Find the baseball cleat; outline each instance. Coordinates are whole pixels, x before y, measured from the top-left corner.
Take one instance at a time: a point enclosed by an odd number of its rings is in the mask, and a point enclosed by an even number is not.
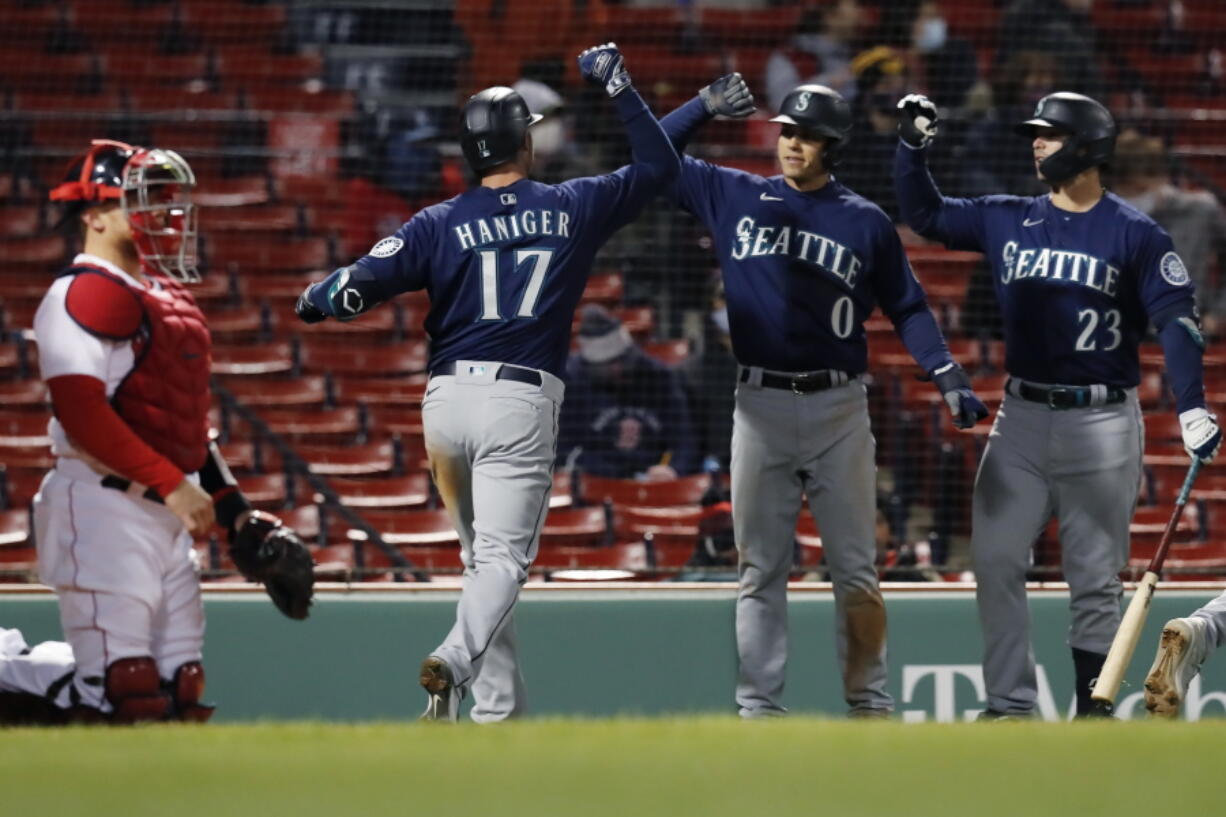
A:
[[[427,721],[458,722],[460,701],[463,694],[455,689],[450,669],[444,660],[435,656],[429,656],[422,663],[420,671],[420,683],[428,696],[427,708],[418,720]]]
[[[1178,717],[1191,680],[1197,674],[1206,654],[1206,621],[1194,618],[1174,618],[1164,625],[1157,654],[1144,683],[1146,707],[1152,716],[1172,719]]]
[[[1000,721],[1026,721],[1035,719],[1035,713],[1031,712],[1002,712],[990,709],[981,711],[975,720],[979,722]]]

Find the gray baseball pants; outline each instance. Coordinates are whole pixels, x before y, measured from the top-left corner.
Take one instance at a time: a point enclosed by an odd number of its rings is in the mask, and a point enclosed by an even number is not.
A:
[[[1031,713],[1036,705],[1037,685],[1025,583],[1033,543],[1053,515],[1058,519],[1064,577],[1069,584],[1071,619],[1068,642],[1071,647],[1099,654],[1107,653],[1120,623],[1122,586],[1118,575],[1128,561],[1129,531],[1140,481],[1144,425],[1135,390],[1129,390],[1124,403],[1057,411],[1007,392],[996,418],[976,476],[972,508],[972,555],[977,583],[977,602],[984,643],[983,671],[989,709],[1004,713]]]
[[[556,446],[558,414],[565,390],[561,380],[543,371],[541,386],[496,378],[500,362],[459,361],[454,375],[432,377],[423,402],[424,437],[435,481],[460,538],[464,571],[455,624],[441,645],[432,654],[445,660],[462,695],[471,690],[474,700],[472,720],[489,723],[521,715],[525,709],[525,691],[518,661],[513,609],[538,548],[540,531],[548,508]]]
[[[797,519],[806,495],[821,534],[824,554],[833,580],[836,609],[836,644],[845,697],[852,710],[891,710],[894,701],[886,692],[886,619],[875,566],[875,442],[870,429],[865,386],[858,381],[805,395],[760,385],[761,370],[750,369],[750,379],[737,388],[732,445],[732,510],[739,557],[739,588],[736,612],[736,635],[740,665],[736,701],[743,718],[785,714],[782,700],[788,653],[787,579],[792,566]]]

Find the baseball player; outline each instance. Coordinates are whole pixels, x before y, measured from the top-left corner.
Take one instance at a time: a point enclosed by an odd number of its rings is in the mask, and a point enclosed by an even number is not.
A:
[[[30,648],[19,630],[0,628],[0,725],[51,725],[67,723],[74,705],[73,697],[76,688],[71,683],[74,676],[75,664],[71,648],[66,642],[55,641],[43,642]]]
[[[230,531],[233,545],[263,550],[233,554],[237,563],[253,568],[281,553],[292,553],[301,572],[294,614],[304,618],[310,597],[310,558],[302,543],[271,516],[252,511],[208,436],[210,338],[203,316],[182,282],[199,279],[195,269],[195,214],[190,199],[195,180],[189,165],[175,152],[99,140],[70,164],[65,181],[50,192],[51,200],[66,205],[62,224],[79,231],[84,250],[52,284],[34,316],[40,366],[55,412],[48,429],[56,464],[43,481],[33,506],[40,578],[57,592],[63,631],[77,665],[69,693],[79,719],[127,722],[164,719],[207,720],[213,708],[201,702],[205,679],[202,658],[204,618],[191,538],[206,533],[216,521]],[[288,591],[270,578],[270,594]]]
[[[736,629],[740,668],[736,698],[742,717],[785,714],[782,698],[788,649],[786,595],[797,518],[805,495],[821,531],[837,605],[837,644],[845,697],[853,716],[885,716],[894,703],[886,690],[886,618],[875,566],[875,442],[870,429],[865,387],[860,378],[868,366],[864,323],[877,304],[890,317],[904,343],[945,396],[957,426],[968,428],[988,413],[947,348],[890,220],[878,207],[846,188],[831,173],[850,137],[851,111],[840,94],[822,85],[801,85],[788,94],[775,121],[782,125],[776,152],[783,174],[767,178],[685,157],[674,191],[680,206],[696,216],[710,230],[723,273],[732,350],[739,364],[731,454],[732,510],[740,558]],[[754,111],[753,99],[738,73],[714,81],[661,123],[680,149],[696,128],[718,114],[743,118]]]
[[[457,721],[461,701],[471,688],[474,697],[473,720],[486,723],[522,714],[526,702],[518,663],[513,608],[535,554],[548,503],[571,322],[598,248],[676,174],[679,163],[672,146],[633,87],[617,47],[611,43],[586,50],[578,58],[581,75],[605,89],[626,127],[635,161],[611,174],[546,185],[528,179],[534,161],[529,126],[539,119],[512,88],[491,87],[469,98],[461,117],[461,147],[481,186],[419,212],[395,234],[378,242],[367,255],[305,290],[295,310],[303,320],[350,319],[403,292],[427,289],[432,305],[424,325],[431,339],[430,379],[423,403],[424,433],[433,476],[460,536],[465,574],[455,625],[442,644],[423,661],[420,680],[429,697],[423,719]]]
[[[1186,617],[1172,619],[1164,625],[1155,659],[1145,680],[1145,695],[1146,707],[1153,715],[1173,719],[1179,715],[1189,684],[1211,652],[1226,642],[1226,592]]]
[[[1222,443],[1217,421],[1206,409],[1202,383],[1202,340],[1190,278],[1168,235],[1146,216],[1102,188],[1099,167],[1111,159],[1117,126],[1105,106],[1086,96],[1061,92],[1040,99],[1033,117],[1016,128],[1030,140],[1037,174],[1052,190],[1038,197],[993,196],[970,199],[942,198],[925,165],[926,150],[937,131],[937,107],[926,98],[912,94],[898,102],[900,143],[894,164],[902,217],[920,234],[959,249],[985,253],[1003,317],[1008,384],[976,477],[972,507],[972,552],[985,648],[984,667],[988,707],[981,718],[1024,717],[1033,714],[1037,692],[1024,581],[1031,545],[1053,515],[1058,519],[1064,572],[1070,588],[1070,643],[1075,667],[1077,714],[1091,713],[1090,692],[1120,622],[1121,584],[1117,575],[1128,559],[1129,529],[1141,472],[1143,426],[1135,388],[1139,381],[1138,345],[1151,321],[1159,332],[1187,451],[1208,463]]]

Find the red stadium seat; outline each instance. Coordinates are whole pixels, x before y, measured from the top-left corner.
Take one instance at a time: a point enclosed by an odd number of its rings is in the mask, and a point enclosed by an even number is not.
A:
[[[353,378],[345,376],[345,372],[339,372],[335,384],[338,400],[361,402],[373,406],[383,405],[406,408],[420,405],[428,381],[424,375],[415,375],[380,378]]]
[[[9,205],[0,207],[0,238],[27,236],[40,231],[43,223],[42,214],[42,207],[38,205]]]
[[[327,482],[343,504],[353,508],[374,509],[412,508],[426,505],[430,497],[429,477],[423,473],[373,479],[363,479],[332,477]],[[317,496],[315,501],[322,501],[322,497]]]
[[[427,359],[427,349],[424,343],[412,342],[386,346],[348,344],[340,345],[330,341],[327,345],[304,343],[301,350],[301,364],[305,372],[333,372],[354,375],[389,375],[419,373],[425,370]]]
[[[285,476],[281,473],[270,473],[268,474],[259,474],[241,475],[236,477],[241,492],[255,507],[267,510],[273,510],[280,507],[286,503],[287,497]]]
[[[604,508],[600,506],[554,509],[549,511],[541,530],[541,546],[596,546],[606,544],[611,540],[612,533],[608,525]]]
[[[17,411],[0,411],[0,447],[9,448],[31,447],[49,445],[51,440],[47,435],[49,415],[39,412]]]
[[[201,54],[169,55],[152,53],[124,45],[101,55],[102,70],[113,87],[130,89],[135,86],[156,85],[186,86],[194,81],[204,84],[210,76],[210,67],[207,55]]]
[[[361,428],[358,408],[351,406],[331,409],[289,408],[264,408],[259,411],[259,415],[272,433],[295,439],[334,440],[356,437]]]
[[[315,270],[331,266],[331,252],[328,239],[321,237],[314,237],[291,240],[273,240],[240,236],[233,233],[219,233],[209,237],[208,243],[210,263],[215,267],[224,268],[231,264],[237,265],[240,271],[245,273],[268,271]]]
[[[342,119],[355,115],[354,95],[347,91],[321,91],[315,92],[292,88],[248,87],[245,92],[247,107],[250,111],[280,113],[307,114],[317,117]]]
[[[244,340],[253,340],[271,329],[274,313],[265,314],[264,310],[257,306],[249,306],[212,310],[205,310],[210,334],[215,342],[233,343]]]
[[[243,405],[251,407],[321,407],[327,400],[326,378],[320,376],[304,376],[297,378],[288,379],[270,378],[226,378],[222,381],[224,385]]]
[[[11,466],[0,469],[0,474],[10,508],[27,508],[31,503],[33,498],[38,491],[48,469],[40,469],[20,468]],[[0,460],[9,461],[5,450],[0,447]]]
[[[27,546],[31,543],[31,528],[29,512],[25,507],[20,509],[0,511],[0,552]],[[10,561],[2,556],[0,556],[5,561]]]
[[[319,281],[324,277],[322,273],[311,273],[309,274],[271,274],[239,275],[238,280],[238,288],[244,299],[256,303],[262,299],[291,301],[296,299],[308,286]]]
[[[6,264],[32,264],[50,266],[66,261],[67,247],[64,238],[58,235],[42,235],[22,238],[8,238],[0,241],[0,257]],[[82,145],[88,145],[88,141],[82,141]]]
[[[233,0],[209,0],[209,2],[180,2],[182,24],[189,31],[198,32],[207,43],[220,45],[263,44],[272,42],[277,34],[285,27],[287,19],[287,9],[281,4],[251,5]]]
[[[299,230],[302,213],[301,207],[290,204],[270,204],[265,206],[227,207],[201,207],[199,220],[201,231],[207,234],[215,232],[259,232],[284,234],[295,233]]]
[[[233,346],[214,344],[212,350],[212,373],[219,375],[233,375],[254,376],[288,372],[292,370],[294,365],[292,351],[289,342],[274,342],[255,346]]]
[[[376,442],[358,445],[318,444],[299,444],[294,447],[295,453],[307,463],[312,473],[329,476],[372,476],[389,474],[397,467],[395,449],[391,440],[381,440]]]
[[[256,453],[254,443],[248,439],[223,443],[218,443],[218,447],[224,461],[232,471],[247,472],[254,471],[256,467]]]
[[[0,382],[0,405],[7,409],[29,409],[46,410],[48,403],[48,395],[45,383],[37,379],[17,380],[19,381]]]
[[[610,273],[595,274],[590,277],[586,285],[580,303],[596,303],[609,307],[614,307],[620,304],[624,294],[624,282],[620,273],[614,272]]]
[[[23,49],[0,49],[0,76],[11,90],[23,92],[52,93],[92,93],[95,89],[100,76],[99,59],[90,53],[57,55]],[[5,28],[9,25],[6,11]]]
[[[271,54],[266,47],[219,47],[214,50],[214,68],[223,87],[238,88],[253,84],[300,84],[310,79],[322,77],[325,62],[320,54]]]
[[[381,434],[387,434],[422,437],[423,432],[421,411],[419,407],[381,406],[369,409],[369,428]]]
[[[534,570],[556,571],[563,570],[588,571],[619,571],[632,575],[602,575],[596,572],[590,575],[552,576],[553,580],[581,580],[622,579],[633,578],[635,574],[646,573],[649,569],[647,547],[642,541],[615,544],[604,547],[542,546],[533,565]]]
[[[435,546],[452,543],[459,544],[459,539],[446,510],[415,510],[411,511],[373,511],[364,513],[363,518],[380,533],[386,543],[398,546],[415,546],[420,545]],[[349,540],[366,541],[366,534],[357,529],[348,531]]]
[[[616,479],[585,474],[579,479],[583,498],[587,503],[601,503],[609,499],[617,506],[625,505],[653,507],[697,505],[710,485],[710,476],[705,474],[682,477],[674,480],[647,482],[630,479]]]
[[[203,208],[221,207],[239,207],[263,204],[271,201],[271,191],[267,177],[260,175],[225,179],[216,177],[200,181],[200,186],[193,192],[193,201]]]
[[[322,341],[330,336],[358,335],[363,336],[363,340],[376,340],[391,341],[398,335],[403,322],[398,303],[392,303],[382,305],[349,321],[340,321],[328,320],[312,325],[300,324],[297,328],[299,333],[305,338],[312,338]]]
[[[194,111],[219,112],[235,110],[239,108],[237,95],[232,92],[201,91],[196,92],[174,87],[146,86],[127,90],[128,103],[132,110],[145,113],[164,112],[175,117],[187,117]]]
[[[683,363],[688,359],[690,351],[689,341],[683,338],[679,339],[644,343],[642,349],[646,354],[659,362],[669,366],[677,366]]]

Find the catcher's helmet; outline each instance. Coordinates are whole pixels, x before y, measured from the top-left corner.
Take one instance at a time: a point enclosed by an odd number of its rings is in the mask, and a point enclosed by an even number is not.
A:
[[[191,201],[191,192],[196,183],[194,173],[183,158],[171,150],[151,149],[108,140],[94,140],[89,150],[73,159],[69,164],[64,181],[49,192],[49,199],[66,205],[58,225],[63,225],[91,206],[111,201],[119,202],[131,229],[132,239],[143,262],[154,270],[181,281],[192,282],[201,280],[196,265],[197,232],[195,208]]]
[[[484,90],[470,97],[461,114],[460,139],[463,153],[473,171],[479,173],[515,159],[522,145],[527,128],[541,120],[541,115],[532,114],[520,94],[508,87],[496,86]]]
[[[1110,160],[1114,152],[1117,130],[1113,117],[1104,105],[1089,97],[1072,92],[1057,92],[1044,97],[1039,101],[1032,118],[1014,127],[1018,134],[1033,137],[1037,127],[1049,127],[1068,133],[1064,146],[1040,162],[1039,171],[1046,180],[1057,183],[1065,181],[1090,168],[1104,164]]]
[[[769,121],[794,125],[828,139],[822,155],[823,165],[826,170],[832,170],[838,163],[841,153],[847,142],[852,125],[851,108],[844,98],[836,91],[828,87],[814,84],[805,84],[797,87],[784,98],[779,115]]]

